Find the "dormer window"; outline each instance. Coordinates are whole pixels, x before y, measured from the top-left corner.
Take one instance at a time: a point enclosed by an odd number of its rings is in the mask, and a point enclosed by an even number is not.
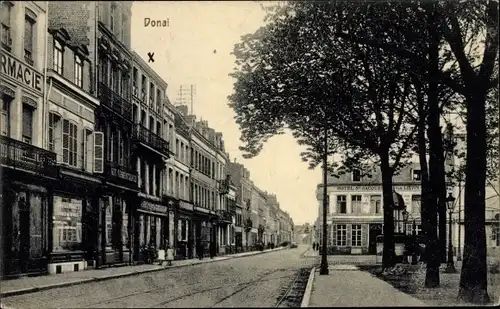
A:
[[[54,40],[54,44],[53,61],[53,68],[55,72],[62,75],[63,73],[63,55],[64,53],[62,44],[57,40]]]
[[[352,181],[355,182],[360,182],[361,180],[361,175],[360,170],[355,169],[355,170],[352,171]]]
[[[80,56],[75,56],[75,64],[74,83],[79,87],[83,87],[83,62]]]
[[[412,172],[412,180],[417,181],[421,181],[421,170],[419,169],[413,169]]]

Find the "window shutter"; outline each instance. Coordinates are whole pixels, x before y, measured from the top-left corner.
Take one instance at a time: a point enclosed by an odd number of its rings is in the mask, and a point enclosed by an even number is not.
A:
[[[335,246],[337,245],[337,224],[332,224],[332,245]]]
[[[352,238],[351,240],[352,234],[352,226],[351,224],[347,224],[346,227],[346,246],[352,246]]]
[[[87,152],[86,153],[84,165],[86,170],[90,172],[92,172],[94,159],[93,156],[93,151],[94,145],[93,140],[93,136],[92,132],[88,130],[84,130],[85,134],[86,144],[86,149],[82,150]]]
[[[103,173],[104,171],[104,136],[103,132],[94,132],[93,135],[94,145],[93,143],[94,149],[94,157],[93,155],[94,161],[94,167],[93,172],[96,173]]]
[[[62,139],[63,159],[63,163],[68,164],[69,162],[69,146],[70,142],[69,138],[70,124],[69,120],[65,119],[63,121]]]
[[[362,224],[361,227],[361,244],[363,248],[369,247],[368,246],[368,224]]]

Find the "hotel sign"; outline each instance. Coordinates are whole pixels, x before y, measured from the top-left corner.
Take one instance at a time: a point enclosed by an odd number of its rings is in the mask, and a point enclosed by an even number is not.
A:
[[[1,53],[1,73],[6,75],[17,81],[22,84],[38,92],[42,92],[42,82],[43,80],[42,75],[32,68],[10,55],[5,52]]]
[[[142,209],[148,211],[166,215],[168,211],[167,207],[166,207],[162,205],[152,203],[148,201],[142,201],[140,207]]]
[[[379,192],[383,191],[382,186],[378,185],[372,186],[368,185],[366,186],[339,186],[332,188],[336,191],[348,191],[346,192],[355,191],[372,191]],[[418,185],[414,186],[408,185],[401,185],[399,186],[393,186],[393,190],[398,191],[420,191],[421,187]]]

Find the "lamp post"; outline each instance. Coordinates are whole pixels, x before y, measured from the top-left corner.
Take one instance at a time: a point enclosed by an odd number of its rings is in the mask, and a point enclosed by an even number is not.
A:
[[[327,117],[325,117],[324,132],[323,169],[323,215],[322,238],[322,253],[320,269],[320,275],[327,275],[329,274],[327,258],[327,217],[328,205],[327,182],[327,176],[328,168],[327,164],[328,154],[328,129],[326,121]]]
[[[413,265],[417,264],[417,248],[419,248],[419,246],[416,237],[416,222],[414,218],[412,217],[413,218],[412,223],[412,237],[413,241],[412,254],[412,260],[411,264]]]
[[[447,266],[445,270],[446,273],[456,273],[456,270],[454,264],[453,255],[452,234],[452,213],[454,206],[455,199],[452,194],[451,192],[446,199],[446,201],[447,207],[449,211],[449,229],[448,240],[449,244],[448,245],[448,255]]]
[[[403,230],[405,242],[405,247],[403,259],[403,264],[408,264],[407,253],[407,231],[406,227],[409,215],[408,210],[407,212],[406,209],[402,212],[403,220]]]

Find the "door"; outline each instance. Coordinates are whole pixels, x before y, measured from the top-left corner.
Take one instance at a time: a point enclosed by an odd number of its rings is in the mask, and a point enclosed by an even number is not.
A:
[[[19,246],[20,250],[18,255],[21,271],[23,273],[27,272],[29,268],[30,250],[30,210],[29,203],[27,202],[25,197],[21,197],[19,201]]]
[[[376,240],[377,236],[382,235],[382,224],[370,224],[369,227],[369,253],[372,254],[376,254]]]

